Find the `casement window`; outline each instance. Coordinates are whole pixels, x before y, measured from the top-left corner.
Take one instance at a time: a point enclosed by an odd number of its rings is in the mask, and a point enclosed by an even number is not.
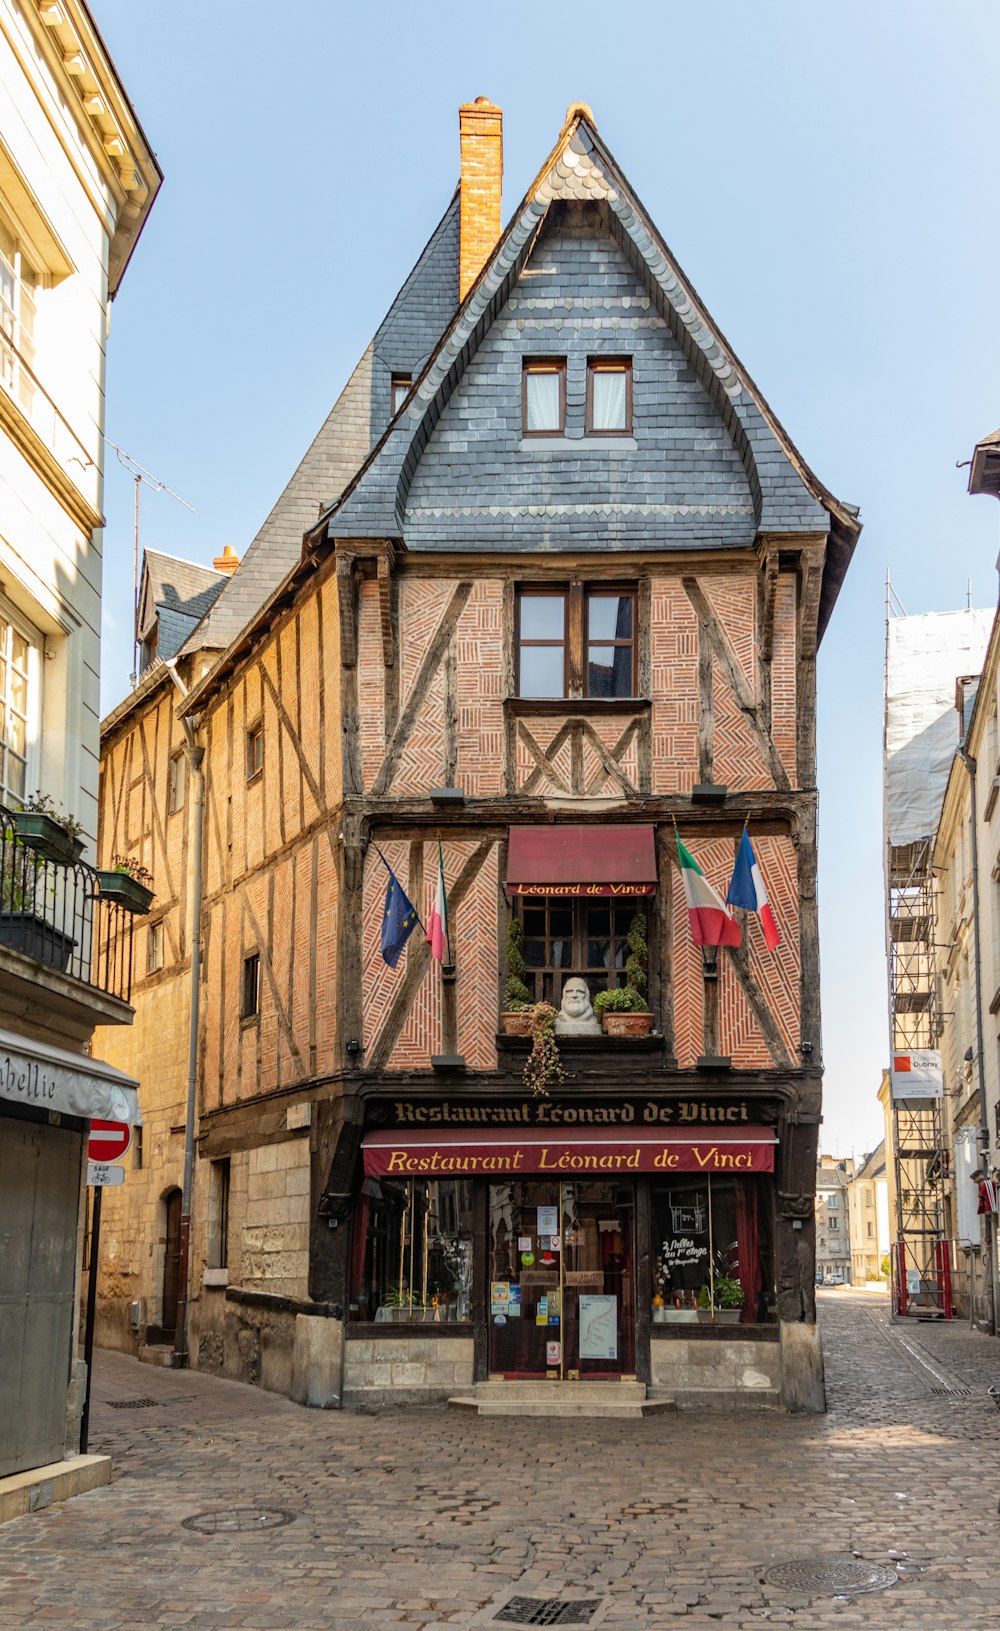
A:
[[[37,689],[37,648],[24,627],[19,626],[0,604],[0,802],[20,804],[29,792],[28,782],[30,725],[33,714],[37,712],[39,698],[32,693]]]
[[[519,590],[517,606],[517,651],[516,678],[517,696],[528,698],[588,697],[597,698],[627,698],[636,695],[636,595],[634,589],[574,584],[564,589],[526,588]]]
[[[256,1017],[260,1010],[260,956],[257,952],[246,955],[243,962],[241,1013],[241,1019],[248,1020]]]
[[[263,725],[258,721],[246,731],[246,774],[248,782],[263,771],[264,744]]]
[[[827,1221],[827,1228],[833,1233],[839,1229],[839,1219],[836,1217],[830,1217]]]
[[[391,412],[393,417],[398,413],[412,386],[412,376],[407,374],[393,373],[391,380]]]
[[[185,801],[186,783],[186,762],[183,750],[179,750],[170,757],[168,775],[168,813],[173,814],[182,809]]]
[[[28,412],[32,407],[35,391],[30,371],[35,364],[35,324],[37,297],[40,280],[39,274],[26,254],[18,237],[6,219],[0,214],[0,381]]]
[[[561,358],[524,359],[522,373],[522,432],[523,436],[560,435],[565,430],[566,407],[566,358]]]
[[[524,930],[524,954],[527,984],[533,1001],[549,1001],[558,1009],[561,1003],[563,985],[571,977],[583,977],[587,982],[592,1000],[600,990],[613,989],[624,983],[628,927],[637,909],[636,899],[597,899],[585,900],[554,896],[518,899],[515,906]]]
[[[827,1199],[827,1206],[832,1209],[836,1209],[838,1206],[838,1197],[835,1195],[830,1195]]]
[[[228,1259],[231,1170],[231,1162],[229,1158],[212,1161],[210,1165],[208,1202],[208,1218],[207,1267],[211,1269],[224,1269],[228,1267]]]
[[[164,924],[162,919],[157,921],[148,923],[147,930],[147,941],[146,972],[151,974],[162,969],[164,962]]]
[[[588,435],[631,435],[633,426],[632,405],[632,366],[630,358],[590,358],[587,367],[586,430]]]

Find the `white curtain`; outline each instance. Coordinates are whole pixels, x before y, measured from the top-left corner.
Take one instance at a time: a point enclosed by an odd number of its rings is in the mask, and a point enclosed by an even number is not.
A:
[[[560,376],[557,372],[545,373],[531,371],[527,373],[526,386],[527,414],[527,427],[528,431],[559,430],[561,421]]]
[[[593,427],[595,431],[605,430],[612,431],[626,429],[626,374],[624,370],[616,371],[595,370],[592,376]]]

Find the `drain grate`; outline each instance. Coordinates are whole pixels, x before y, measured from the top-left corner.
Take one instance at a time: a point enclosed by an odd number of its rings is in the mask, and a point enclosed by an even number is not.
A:
[[[182,1527],[203,1534],[212,1534],[238,1532],[247,1533],[282,1527],[293,1522],[297,1514],[286,1509],[244,1508],[198,1513],[182,1520]]]
[[[138,1409],[155,1407],[158,1401],[148,1397],[143,1397],[136,1399],[107,1401],[110,1407],[116,1409]]]
[[[774,1566],[766,1570],[762,1578],[765,1583],[804,1593],[833,1596],[850,1595],[886,1589],[899,1581],[895,1568],[853,1559],[819,1559],[814,1560],[799,1560]]]
[[[583,1601],[577,1600],[551,1599],[543,1600],[514,1596],[493,1616],[494,1622],[531,1626],[589,1626],[600,1604],[599,1600]]]
[[[971,1397],[973,1392],[972,1388],[964,1387],[956,1387],[937,1386],[929,1388],[930,1394],[941,1397]]]

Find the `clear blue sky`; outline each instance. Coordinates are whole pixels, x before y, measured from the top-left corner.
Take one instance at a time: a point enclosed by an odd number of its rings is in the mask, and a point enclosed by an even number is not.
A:
[[[242,554],[327,412],[449,198],[458,173],[457,105],[484,93],[505,115],[505,214],[516,204],[555,138],[570,100],[588,100],[605,137],[688,275],[810,464],[838,497],[861,504],[865,530],[820,659],[821,913],[826,1082],[824,1149],[869,1149],[881,1134],[875,1093],[887,1052],[881,863],[881,708],[885,569],[910,612],[956,606],[995,603],[1000,513],[989,499],[967,497],[960,462],[1000,422],[995,315],[1000,249],[995,194],[1000,7],[976,0],[844,0],[824,8],[790,0],[636,4],[510,5],[481,12],[462,4],[268,5],[261,0],[91,0],[97,20],[167,177],[113,310],[106,431],[197,509],[193,516],[163,495],[143,494],[142,543],[206,563],[229,542]],[[111,456],[108,464],[103,709],[124,695],[131,666],[132,484]]]

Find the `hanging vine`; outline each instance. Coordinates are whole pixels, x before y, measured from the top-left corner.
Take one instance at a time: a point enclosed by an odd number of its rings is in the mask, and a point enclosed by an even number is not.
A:
[[[570,1078],[563,1066],[555,1036],[556,1009],[549,1003],[542,1002],[534,1005],[532,1012],[531,1032],[532,1048],[524,1066],[523,1077],[524,1085],[536,1096],[548,1096],[549,1086],[560,1086]]]

